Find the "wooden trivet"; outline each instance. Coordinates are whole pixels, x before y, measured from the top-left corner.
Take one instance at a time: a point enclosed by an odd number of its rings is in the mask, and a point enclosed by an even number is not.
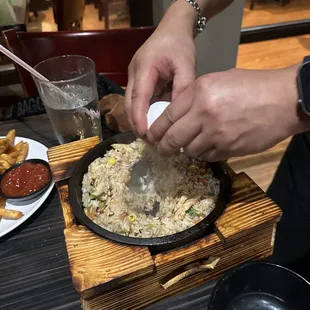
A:
[[[266,258],[272,254],[277,223],[281,217],[281,210],[245,173],[233,174],[233,192],[232,199],[225,211],[215,224],[215,232],[196,241],[186,246],[153,256],[147,247],[138,247],[125,245],[109,241],[95,234],[77,223],[71,209],[68,197],[68,177],[73,166],[85,153],[99,143],[99,138],[95,137],[54,147],[48,150],[48,156],[52,172],[58,188],[65,224],[64,234],[70,265],[74,287],[81,298],[84,309],[97,310],[101,309],[114,310],[139,309],[166,297],[191,289],[219,276],[228,269],[245,261]]]

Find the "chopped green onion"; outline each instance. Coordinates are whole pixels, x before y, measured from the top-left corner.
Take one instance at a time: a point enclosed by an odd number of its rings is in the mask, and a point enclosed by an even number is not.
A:
[[[188,214],[193,217],[198,215],[198,214],[195,208],[192,207],[190,208],[185,212]]]

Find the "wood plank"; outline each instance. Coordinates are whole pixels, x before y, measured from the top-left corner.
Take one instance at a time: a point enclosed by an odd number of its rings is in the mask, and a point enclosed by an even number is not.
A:
[[[204,248],[204,252],[200,252],[196,260],[209,257],[209,256],[220,257],[220,260],[215,269],[195,274],[173,285],[165,290],[160,285],[161,279],[174,270],[182,265],[189,263],[190,259],[183,260],[179,258],[175,260],[172,266],[165,260],[160,259],[161,255],[155,257],[156,265],[156,273],[147,276],[124,286],[91,298],[87,300],[83,300],[82,304],[84,309],[93,310],[109,309],[110,310],[127,310],[140,309],[152,303],[154,303],[164,298],[183,292],[207,282],[220,276],[224,271],[245,261],[261,259],[267,257],[272,253],[271,244],[273,226],[271,225],[254,237],[247,236],[240,242],[234,242],[224,245],[220,242],[213,245],[208,251]]]
[[[70,169],[72,169],[75,163],[88,151],[100,142],[100,140],[98,136],[92,137],[85,139],[65,144],[50,148],[47,153],[50,166],[53,176],[53,181],[57,182],[69,177],[70,175]]]
[[[119,243],[111,242],[93,233],[83,226],[74,225],[64,231],[71,272],[74,286],[78,294],[85,298],[92,296],[98,291],[103,291],[118,287],[153,272],[154,268],[154,262],[147,247],[138,247],[123,245]]]
[[[70,228],[74,225],[76,224],[74,215],[69,202],[68,188],[68,184],[66,183],[64,184],[57,184],[58,191],[60,199],[61,206],[65,223],[65,227],[66,229]]]
[[[154,268],[154,263],[150,253],[147,247],[140,247],[126,246],[109,241],[93,233],[83,226],[77,225],[69,201],[67,182],[59,182],[57,186],[59,194],[66,228],[64,232],[74,287],[78,294],[86,298],[95,294],[97,290],[105,290],[110,289],[114,286],[119,286],[152,272]],[[99,137],[94,137],[54,147],[48,150],[48,156],[54,179],[59,177],[61,173],[65,173],[89,150],[100,142]],[[123,263],[126,257],[126,264]]]
[[[268,222],[276,222],[280,220],[282,213],[281,209],[260,189],[258,185],[253,182],[245,173],[240,173],[234,178],[233,187],[233,194],[231,203],[227,207],[221,217],[217,220],[215,224],[218,230],[226,241],[233,237],[236,238],[241,234],[247,233],[245,232],[254,228]]]

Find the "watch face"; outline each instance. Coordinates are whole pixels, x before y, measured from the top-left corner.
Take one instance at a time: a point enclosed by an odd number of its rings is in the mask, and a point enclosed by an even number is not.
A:
[[[310,113],[310,61],[309,63],[305,63],[300,69],[299,76],[299,81],[301,89],[301,96],[303,107],[306,111],[308,113]]]

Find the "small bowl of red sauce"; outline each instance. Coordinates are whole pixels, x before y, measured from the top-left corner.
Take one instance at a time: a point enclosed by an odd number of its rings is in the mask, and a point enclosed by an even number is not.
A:
[[[40,159],[30,159],[14,165],[9,169],[3,173],[0,179],[0,196],[1,196],[7,199],[20,200],[25,200],[32,199],[40,195],[45,191],[52,181],[52,176],[50,168],[48,162]]]

